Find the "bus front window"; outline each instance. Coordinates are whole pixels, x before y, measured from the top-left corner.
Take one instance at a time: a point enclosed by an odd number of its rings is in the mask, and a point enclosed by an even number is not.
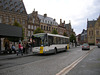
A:
[[[45,34],[37,34],[32,36],[33,42],[33,47],[37,47],[42,46],[40,45],[46,46],[46,42],[47,38]]]

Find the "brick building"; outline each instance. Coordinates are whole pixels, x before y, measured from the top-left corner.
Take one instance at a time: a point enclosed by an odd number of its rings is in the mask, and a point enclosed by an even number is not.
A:
[[[24,29],[25,33],[24,31],[25,34],[25,38],[27,35],[27,27],[26,29],[27,25],[27,14],[26,10],[24,6],[23,0],[0,0],[0,23],[6,24],[13,25],[16,20],[19,24],[21,24]],[[1,38],[1,42],[3,42],[4,38]]]

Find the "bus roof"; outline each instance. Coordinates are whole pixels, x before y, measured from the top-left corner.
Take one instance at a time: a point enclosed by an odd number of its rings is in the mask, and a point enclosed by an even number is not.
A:
[[[65,38],[70,38],[62,35],[55,34],[45,33],[37,33],[39,34],[35,34],[32,36],[42,34],[47,34],[48,36],[52,36]]]

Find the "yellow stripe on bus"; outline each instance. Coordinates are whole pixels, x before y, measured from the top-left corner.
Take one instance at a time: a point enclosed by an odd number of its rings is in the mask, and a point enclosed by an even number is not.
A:
[[[40,49],[40,53],[43,53],[43,46],[41,46]]]
[[[69,44],[67,44],[67,50],[69,50]]]

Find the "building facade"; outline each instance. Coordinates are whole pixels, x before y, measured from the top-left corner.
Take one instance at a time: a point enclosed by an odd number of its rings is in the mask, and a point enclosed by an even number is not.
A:
[[[6,24],[13,25],[16,20],[21,26],[22,24],[22,26],[24,29],[24,34],[26,38],[27,36],[27,13],[24,5],[23,0],[0,0],[0,23]],[[1,38],[1,44],[2,46],[0,47],[4,48],[4,43],[6,42],[4,42],[6,39],[7,42],[6,38]]]
[[[38,16],[40,20],[40,28],[46,33],[52,33],[52,32],[54,29],[58,31],[58,23],[55,21],[57,20],[47,16],[47,14],[42,15],[38,14]]]
[[[69,37],[73,34],[73,35],[77,36],[76,35],[72,28],[71,24],[70,20],[68,24],[65,24],[66,32]]]
[[[100,43],[100,15],[95,24],[95,33],[94,31],[95,35],[95,44]]]
[[[35,8],[34,11],[30,14],[28,16],[28,27],[27,25],[28,32],[27,36],[30,37],[33,35],[34,30],[36,30],[39,26],[40,28],[40,21],[38,17],[38,13],[39,12],[35,11]]]
[[[82,33],[81,34],[81,39],[80,43],[83,44],[83,43],[87,43],[87,30],[83,29]]]
[[[67,30],[65,26],[65,22],[66,21],[62,22],[62,19],[60,19],[60,24],[58,26],[58,33],[59,35],[63,35],[65,31],[66,34]]]
[[[100,15],[99,18],[97,20],[87,21],[87,39],[89,44],[95,44],[96,45],[99,41],[100,43]]]

